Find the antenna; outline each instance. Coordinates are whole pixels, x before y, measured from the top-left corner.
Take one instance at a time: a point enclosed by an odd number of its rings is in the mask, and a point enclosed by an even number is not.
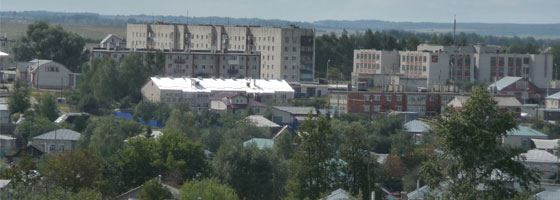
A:
[[[454,19],[453,32],[453,41],[455,45],[457,45],[456,40],[456,34],[455,36],[456,32],[456,15],[454,15]]]

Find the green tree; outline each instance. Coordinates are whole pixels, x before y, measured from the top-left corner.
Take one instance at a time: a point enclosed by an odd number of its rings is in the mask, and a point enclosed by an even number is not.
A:
[[[280,199],[284,194],[284,187],[287,180],[286,164],[270,149],[258,149],[256,145],[250,145],[245,147],[240,143],[229,143],[223,145],[217,153],[213,161],[213,170],[218,177],[226,183],[232,186],[236,191],[240,198],[249,200],[258,199]]]
[[[505,182],[512,180],[518,183],[525,190],[529,190],[531,186],[538,182],[538,175],[532,170],[527,169],[517,158],[523,151],[519,149],[513,149],[508,146],[501,146],[501,138],[509,131],[516,128],[516,121],[512,112],[502,113],[492,98],[490,93],[483,88],[476,88],[460,112],[450,111],[444,114],[433,129],[436,136],[436,147],[439,151],[430,155],[429,159],[422,167],[423,176],[430,187],[435,188],[443,181],[449,180],[447,190],[449,197],[457,199],[478,199],[505,198],[513,196],[516,192],[506,186]],[[487,188],[483,191],[476,190],[481,184]]]
[[[125,92],[122,88],[122,81],[119,77],[119,71],[117,68],[117,64],[114,60],[110,59],[103,60],[92,62],[91,66],[94,71],[89,83],[92,87],[92,91],[94,96],[98,102],[107,103],[112,103],[112,101],[117,100],[124,96]]]
[[[127,138],[140,134],[143,129],[143,125],[132,120],[120,119],[112,116],[110,117],[103,117],[92,119],[83,133],[78,143],[80,147],[88,147],[100,157],[105,159],[114,155],[117,151],[123,147],[123,141]]]
[[[235,192],[235,190],[228,186],[220,183],[217,179],[204,179],[200,181],[187,181],[181,188],[181,200],[201,199],[224,200],[240,200]]]
[[[186,180],[203,177],[207,175],[208,165],[204,151],[203,145],[197,142],[193,142],[188,140],[179,134],[174,132],[166,132],[164,135],[158,138],[153,152],[155,152],[157,156],[151,165],[161,170],[164,180],[180,185]]]
[[[196,118],[195,114],[192,112],[184,112],[178,109],[174,109],[170,114],[170,115],[165,126],[165,130],[169,132],[175,132],[180,133],[191,140],[196,141],[200,139],[199,128]]]
[[[330,124],[325,116],[321,116],[316,120],[312,120],[311,113],[307,120],[303,121],[298,130],[302,136],[302,141],[296,154],[295,154],[290,167],[291,178],[288,184],[288,189],[292,198],[302,199],[306,198],[313,199],[319,199],[323,193],[330,191],[332,186],[337,184],[334,181],[338,167],[334,161],[335,155],[332,145],[333,141],[330,140],[332,133]]]
[[[84,52],[85,40],[77,34],[65,31],[60,25],[52,26],[47,21],[39,21],[28,25],[26,33],[22,38],[18,39],[12,48],[15,60],[20,61],[28,61],[34,59],[51,59],[64,65],[70,70],[77,73],[79,71],[78,67],[88,59],[88,52]]]
[[[293,140],[292,136],[288,133],[283,133],[285,134],[280,135],[276,141],[275,140],[274,150],[279,156],[286,160],[290,159],[292,156],[295,150],[295,148],[292,142]]]
[[[352,122],[344,127],[342,143],[340,150],[340,156],[347,164],[344,168],[347,183],[346,183],[352,194],[357,195],[361,192],[363,194],[370,194],[372,189],[375,185],[376,181],[376,177],[375,173],[376,163],[375,157],[371,155],[371,153],[364,127],[358,122]],[[364,200],[368,199],[369,195],[362,195]]]
[[[134,116],[135,120],[137,117],[143,118],[142,119],[147,122],[152,119],[154,119],[154,117],[155,113],[158,108],[158,105],[155,103],[148,101],[141,101],[135,106],[134,111]]]
[[[32,141],[30,140],[34,137],[60,128],[57,124],[47,118],[38,116],[34,116],[30,113],[28,113],[32,115],[26,115],[25,119],[21,124],[16,127],[15,133],[24,137],[27,141]]]
[[[244,116],[242,117],[248,117],[246,116],[254,115],[255,113],[253,107],[249,104],[245,109],[242,115]]]
[[[56,100],[54,96],[50,94],[45,94],[40,96],[39,103],[34,106],[35,111],[39,116],[44,117],[52,121],[56,120],[56,118],[58,118],[60,112],[59,111]]]
[[[77,192],[83,188],[95,188],[98,180],[101,178],[101,168],[97,160],[96,156],[87,150],[82,150],[74,152],[61,154],[49,160],[47,165],[42,173],[43,176],[46,177],[45,181],[50,186],[58,186],[69,190],[73,192]]]
[[[14,83],[12,91],[9,93],[8,104],[10,114],[19,113],[24,113],[31,106],[30,99],[30,90],[28,86],[25,82],[20,80],[16,80]]]
[[[173,197],[170,191],[164,187],[163,186],[159,181],[158,179],[152,179],[144,184],[142,188],[138,197],[141,200],[162,200],[169,199],[173,198]]]
[[[128,144],[128,148],[123,149],[119,151],[119,159],[117,163],[119,173],[124,183],[127,188],[132,188],[140,185],[150,179],[158,175],[162,172],[152,165],[152,163],[158,155],[154,151],[156,144],[154,138],[146,138],[138,137],[129,139]]]

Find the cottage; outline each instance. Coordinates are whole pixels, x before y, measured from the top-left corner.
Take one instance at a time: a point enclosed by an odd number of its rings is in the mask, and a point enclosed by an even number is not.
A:
[[[527,167],[532,168],[538,169],[541,173],[541,179],[549,179],[556,180],[558,177],[557,172],[558,174],[558,166],[560,165],[560,161],[558,157],[544,150],[533,149],[525,153],[520,154],[522,161]]]
[[[518,128],[507,132],[507,135],[503,137],[503,144],[505,145],[509,145],[513,147],[527,148],[531,148],[531,139],[547,139],[548,137],[547,135],[543,133],[526,126],[518,126]]]
[[[273,106],[275,107],[271,107],[271,109],[273,116],[273,120],[275,123],[282,124],[298,123],[306,119],[311,112],[312,116],[317,116],[317,112],[315,108],[313,107],[304,107],[282,106]]]
[[[111,34],[109,34],[100,42],[100,46],[101,48],[110,49],[114,49],[125,48],[126,46],[126,41],[115,35]]]
[[[72,130],[66,129],[56,129],[58,130],[51,131],[47,133],[37,136],[33,138],[32,145],[45,153],[55,155],[61,153],[61,152],[72,151],[76,149],[76,144],[79,139],[81,134]]]
[[[28,66],[19,66],[16,70],[17,77],[28,82],[31,87],[43,89],[76,89],[78,82],[78,78],[79,74],[71,72],[66,66],[51,60],[42,60],[36,59],[31,61],[30,61]]]
[[[8,135],[0,135],[0,158],[2,158],[7,154],[8,154],[13,151],[16,150],[16,138]]]
[[[259,115],[263,115],[266,110],[267,105],[257,101],[255,99],[249,98],[247,96],[240,93],[232,92],[222,92],[217,94],[210,98],[210,108],[212,111],[221,113],[230,112],[236,114],[241,114],[250,106],[255,114]]]
[[[493,100],[497,102],[497,106],[503,111],[510,111],[518,113],[520,113],[522,105],[521,102],[514,97],[498,96],[492,96]],[[463,107],[464,104],[468,101],[470,97],[468,96],[457,96],[447,104],[448,107],[452,107],[455,110],[460,111]]]

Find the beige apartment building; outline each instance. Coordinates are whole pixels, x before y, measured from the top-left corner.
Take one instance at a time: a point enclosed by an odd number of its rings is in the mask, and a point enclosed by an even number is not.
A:
[[[196,25],[158,23],[154,24],[127,24],[127,40],[126,47],[132,51],[144,49],[155,49],[190,52],[195,51],[208,51],[212,53],[224,53],[235,52],[251,54],[260,53],[260,78],[281,79],[291,82],[308,81],[313,81],[314,65],[314,45],[315,33],[314,29],[300,28],[295,26],[283,27],[234,26],[212,25]]]
[[[382,76],[370,76],[377,71],[361,68],[364,67],[369,68],[369,65],[363,66],[363,59],[361,59],[364,53],[373,52],[384,52],[373,50],[355,50],[354,55],[354,71],[352,75],[353,84],[357,85],[361,82],[366,84],[369,87],[380,87],[379,82],[384,86],[390,84],[396,84],[412,90],[420,87],[431,88],[436,88],[454,83],[461,82],[479,81],[485,83],[491,83],[504,77],[509,76],[523,77],[528,79],[540,88],[546,88],[552,80],[552,55],[546,54],[517,54],[501,53],[498,46],[487,46],[483,45],[465,46],[446,46],[422,44],[418,46],[417,51],[400,51],[396,54],[390,54],[399,59],[381,60],[379,64],[385,66],[400,66],[396,74],[391,74],[391,78],[388,78],[386,74]],[[379,79],[393,81],[388,83]]]
[[[163,50],[164,58],[164,63],[162,75],[170,77],[200,77],[209,78],[213,77],[232,78],[259,78],[260,70],[259,65],[261,61],[260,54],[256,53],[234,52],[229,52],[225,53],[221,52],[197,51],[191,51],[187,52],[181,51],[177,51]],[[154,53],[156,50],[137,50],[123,49],[119,50],[105,49],[93,49],[92,54],[92,59],[109,57],[116,61],[120,66],[126,56],[133,53],[144,55],[148,53]]]

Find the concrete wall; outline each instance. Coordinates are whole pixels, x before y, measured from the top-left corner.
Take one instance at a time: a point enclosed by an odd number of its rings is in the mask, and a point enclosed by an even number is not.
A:
[[[48,154],[55,155],[56,155],[62,152],[69,151],[73,151],[76,147],[76,141],[64,140],[51,140],[35,139],[32,141],[32,145],[42,151]]]

